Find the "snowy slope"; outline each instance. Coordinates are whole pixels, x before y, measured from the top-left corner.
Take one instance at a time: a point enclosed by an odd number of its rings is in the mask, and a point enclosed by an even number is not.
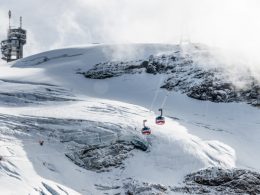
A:
[[[164,77],[163,75],[135,74],[129,74],[103,80],[88,79],[78,73],[93,68],[95,64],[110,61],[126,61],[147,59],[151,55],[169,54],[177,49],[176,45],[142,44],[138,45],[98,45],[81,48],[62,49],[35,55],[0,67],[0,119],[1,127],[0,154],[4,157],[0,164],[0,179],[1,191],[5,194],[37,194],[41,191],[47,194],[84,194],[123,193],[129,190],[129,184],[147,182],[154,185],[150,185],[147,193],[156,192],[172,193],[168,187],[164,191],[155,184],[173,187],[181,183],[185,175],[203,168],[214,166],[225,168],[240,167],[260,171],[259,161],[260,157],[256,152],[259,145],[259,110],[244,103],[215,103],[196,100],[178,92],[168,92],[164,89],[159,89]],[[146,139],[140,133],[143,119],[148,119],[148,124],[152,129],[152,134],[148,140],[151,145],[148,152],[134,149],[129,145],[129,151],[121,151],[119,155],[109,153],[110,147],[98,150],[99,155],[104,159],[96,159],[102,161],[101,171],[86,163],[88,158],[77,159],[73,162],[64,155],[74,158],[87,146],[102,146],[111,144],[116,147],[119,140],[126,144],[132,139],[137,137],[142,140]],[[155,112],[165,102],[164,108],[167,119],[166,125],[158,126],[154,124]],[[119,163],[117,167],[112,166],[113,159],[118,159]],[[45,140],[43,147],[38,144],[39,140]],[[108,167],[102,165],[110,162]],[[165,101],[165,95],[169,96]]]

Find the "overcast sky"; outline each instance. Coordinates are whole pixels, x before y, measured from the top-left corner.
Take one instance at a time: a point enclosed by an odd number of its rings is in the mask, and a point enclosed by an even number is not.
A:
[[[9,9],[13,12],[12,25],[18,25],[20,14],[24,19],[24,26],[28,31],[28,42],[25,53],[27,55],[51,49],[92,43],[94,42],[105,43],[128,43],[134,42],[174,43],[179,42],[181,38],[195,42],[199,42],[214,46],[243,51],[257,57],[260,50],[260,0],[0,0],[0,40],[5,38],[8,25],[8,20],[7,13]]]

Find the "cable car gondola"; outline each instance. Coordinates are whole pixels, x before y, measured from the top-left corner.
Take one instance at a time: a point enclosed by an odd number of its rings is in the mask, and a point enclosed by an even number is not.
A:
[[[144,127],[142,129],[142,134],[145,135],[150,135],[151,133],[151,129],[147,126],[144,124],[148,121],[146,120],[143,121],[143,125]]]
[[[161,115],[157,117],[156,118],[155,122],[156,122],[157,125],[164,125],[165,123],[165,119],[162,115],[163,115],[163,113],[162,109],[159,109],[159,110],[161,113]]]

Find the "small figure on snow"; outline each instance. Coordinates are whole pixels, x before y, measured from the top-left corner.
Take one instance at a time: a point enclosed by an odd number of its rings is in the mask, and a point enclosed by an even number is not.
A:
[[[44,142],[44,140],[40,140],[39,142],[40,146],[43,146]]]

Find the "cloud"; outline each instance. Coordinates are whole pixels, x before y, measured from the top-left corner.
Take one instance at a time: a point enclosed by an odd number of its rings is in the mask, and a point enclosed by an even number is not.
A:
[[[18,23],[19,16],[22,15],[24,19],[24,26],[28,31],[28,44],[25,49],[25,55],[56,48],[65,47],[72,45],[88,44],[93,42],[110,43],[126,43],[133,42],[138,43],[142,42],[151,43],[178,43],[182,36],[187,38],[194,42],[198,42],[231,50],[236,50],[249,56],[252,61],[259,58],[258,51],[260,51],[260,11],[260,2],[256,0],[155,0],[58,0],[1,0],[0,11],[1,26],[0,27],[0,40],[5,37],[8,20],[7,13],[10,8],[13,12],[13,23]]]

